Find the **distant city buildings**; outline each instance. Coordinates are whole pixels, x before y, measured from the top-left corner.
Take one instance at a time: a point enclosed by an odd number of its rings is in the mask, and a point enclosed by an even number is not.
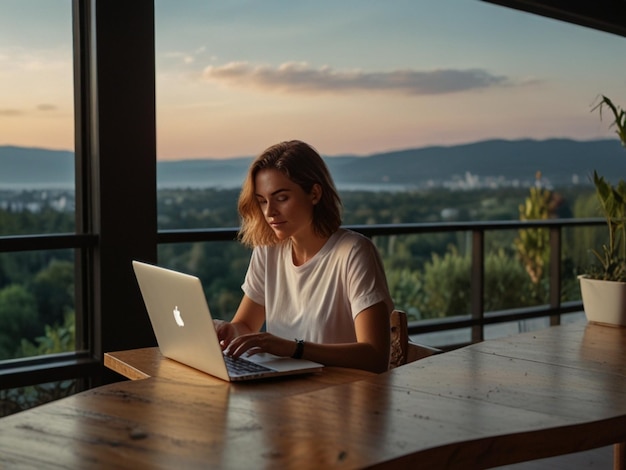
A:
[[[337,181],[338,190],[352,190],[381,192],[388,191],[393,192],[419,190],[434,190],[443,189],[451,191],[467,191],[484,189],[527,188],[538,186],[548,189],[555,189],[551,180],[540,174],[524,179],[509,179],[503,176],[479,176],[468,171],[461,175],[452,175],[448,180],[427,180],[410,185],[404,184],[395,184],[390,182],[354,184]],[[69,189],[4,189],[0,186],[0,210],[15,212],[27,211],[33,213],[37,213],[47,208],[62,212],[73,212],[75,208],[75,198],[74,191]],[[581,179],[579,175],[573,173],[569,179],[573,186],[592,184],[589,180]],[[183,189],[193,189],[193,185],[188,185]],[[443,218],[451,218],[452,214],[446,214]],[[206,189],[199,186],[198,189]]]
[[[440,187],[450,190],[465,190],[488,189],[517,188],[529,188],[535,186],[540,186],[547,189],[553,189],[553,185],[549,179],[542,176],[524,179],[508,179],[504,176],[481,176],[473,174],[469,171],[462,175],[453,175],[450,180],[441,182]],[[431,181],[431,187],[436,187],[435,183]]]
[[[44,189],[40,190],[32,189],[27,190],[0,190],[0,209],[11,212],[22,212],[27,211],[33,213],[38,213],[47,208],[60,212],[75,212],[75,196],[73,191],[56,189]]]

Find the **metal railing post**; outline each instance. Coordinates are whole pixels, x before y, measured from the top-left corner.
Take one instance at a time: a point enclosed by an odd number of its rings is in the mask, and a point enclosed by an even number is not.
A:
[[[550,263],[549,268],[550,272],[549,297],[550,307],[558,312],[561,305],[561,258],[562,236],[562,226],[554,226],[550,228]],[[561,321],[561,315],[558,313],[550,316],[550,326],[559,325]]]
[[[472,342],[481,342],[484,338],[483,318],[484,316],[484,231],[480,229],[476,229],[472,231],[472,245],[470,291],[471,317],[477,322],[472,327],[471,338]]]

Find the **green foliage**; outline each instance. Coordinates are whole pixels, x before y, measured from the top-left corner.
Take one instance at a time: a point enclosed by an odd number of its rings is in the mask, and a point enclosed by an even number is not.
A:
[[[215,227],[239,227],[239,219],[237,211],[238,189],[227,189],[208,188],[204,189],[165,189],[157,192],[158,229],[185,229]]]
[[[21,338],[34,338],[38,329],[38,320],[35,297],[22,285],[12,284],[0,289],[0,360],[14,358],[17,352],[17,346]]]
[[[70,261],[53,259],[47,266],[35,275],[32,288],[34,294],[37,300],[39,316],[41,322],[47,325],[57,324],[62,322],[67,311],[72,310],[74,305],[74,264]]]
[[[522,264],[531,282],[528,303],[533,304],[539,304],[544,300],[549,289],[547,275],[550,259],[550,231],[546,228],[530,228],[520,230],[513,244],[516,250],[517,257]],[[529,189],[529,195],[519,209],[519,216],[521,221],[546,220],[557,216],[557,210],[562,200],[560,195],[538,185]],[[539,172],[537,180],[541,180]]]
[[[514,245],[517,250],[517,254],[525,268],[533,284],[539,284],[544,275],[544,271],[548,264],[550,255],[549,248],[549,231],[544,228],[532,228],[519,230],[519,237],[514,241]],[[545,220],[551,217],[550,204],[552,197],[552,192],[547,189],[539,187],[531,187],[530,194],[526,199],[525,204],[519,206],[520,220],[524,221],[535,220]]]
[[[530,281],[522,265],[512,256],[506,253],[503,248],[486,255],[485,261],[484,298],[484,308],[485,312],[517,308],[523,305],[536,305],[542,303],[541,297],[537,295],[536,285]]]
[[[43,250],[0,254],[0,360],[51,354],[75,350],[74,250]],[[396,306],[408,312],[411,321],[468,314],[470,310],[471,240],[468,233],[449,232],[375,237],[374,241],[382,254],[392,296]],[[444,208],[458,208],[458,214],[454,220],[512,220],[517,218],[519,202],[526,196],[527,190],[522,188],[463,192],[439,191],[396,193],[343,192],[345,224],[442,222]],[[216,316],[225,319],[232,318],[241,298],[241,286],[251,252],[234,241],[214,243],[166,244],[159,246],[159,263],[172,268],[195,273],[202,279],[207,298]],[[236,210],[238,190],[196,189],[159,191],[157,198],[159,209],[159,229],[185,229],[238,226],[239,222]],[[485,260],[485,311],[501,310],[540,303],[526,273],[512,251],[513,231],[498,231],[489,235],[490,241]],[[41,213],[0,210],[0,235],[74,232],[74,215],[45,208]],[[73,393],[76,385],[74,381],[64,381],[0,391],[0,416]],[[560,190],[566,200],[572,203],[578,217],[591,216],[591,190],[575,187]],[[592,246],[576,234],[564,248],[563,253],[585,253],[583,247]]]
[[[22,285],[12,284],[0,290],[0,360],[71,351],[75,349],[75,313],[69,309],[69,305],[63,305],[65,312],[61,318],[63,323],[45,324],[42,329],[42,324],[37,308],[37,298]]]
[[[605,178],[599,175],[594,170],[593,179],[596,190],[596,194],[600,207],[601,212],[606,221],[608,230],[608,244],[603,244],[600,250],[592,250],[600,264],[602,269],[591,269],[588,275],[593,278],[614,281],[626,281],[626,182],[621,179],[614,187]],[[615,127],[622,146],[626,147],[626,113],[618,106],[614,105],[610,99],[603,95],[599,103],[593,110],[598,109],[601,117],[603,108],[608,107],[614,117],[611,126]]]
[[[0,253],[0,359],[74,350],[74,250],[37,250],[24,252]],[[392,296],[398,307],[407,311],[413,320],[465,314],[469,312],[471,236],[466,232],[395,235],[373,238],[383,258]],[[524,187],[460,192],[441,190],[397,193],[391,192],[343,191],[344,224],[443,222],[445,208],[458,208],[454,220],[513,220],[519,216],[519,205],[529,193]],[[250,256],[250,251],[234,241],[159,245],[159,264],[198,275],[202,279],[207,298],[216,316],[225,319],[231,319],[241,299],[241,286]],[[160,190],[157,195],[160,229],[187,229],[237,226],[239,222],[236,210],[238,190],[202,189]],[[485,309],[513,308],[538,302],[531,294],[530,283],[511,248],[515,231],[489,232],[485,263]],[[45,208],[41,213],[0,210],[0,234],[74,232],[74,215]],[[560,188],[565,201],[589,211],[592,187]],[[564,253],[584,252],[577,234],[563,249]]]
[[[387,279],[390,291],[392,294],[394,305],[407,313],[407,317],[409,321],[422,320],[424,317],[420,308],[424,308],[422,304],[423,291],[422,276],[419,271],[406,268],[396,269],[386,268]]]
[[[24,339],[21,340],[21,350],[17,357],[25,357],[66,352],[75,350],[75,312],[66,312],[62,326],[57,325],[53,326],[45,325],[45,335],[35,338],[34,342]]]
[[[27,210],[14,211],[5,209],[0,209],[0,236],[9,235],[74,232],[75,230],[75,216],[73,212],[64,212],[58,211],[48,206],[44,205],[40,211],[36,212],[31,212]],[[28,194],[21,196],[28,199]]]
[[[449,251],[442,256],[433,253],[432,260],[424,265],[423,273],[423,304],[421,310],[425,318],[440,318],[470,313],[470,280],[471,260],[469,256],[459,256],[455,247],[450,247]]]
[[[601,101],[591,110],[593,111],[598,110],[601,119],[602,117],[602,111],[604,107],[608,107],[611,112],[613,117],[613,121],[609,127],[616,127],[616,132],[622,145],[626,147],[626,114],[623,109],[612,102],[608,97],[601,95]]]
[[[74,320],[74,263],[63,258],[72,256],[69,252],[61,251],[55,252],[2,253],[0,257],[0,277],[0,340],[0,360],[29,356],[37,353],[36,349],[30,348],[26,353],[22,346],[22,342],[35,343],[37,338],[47,334],[52,341],[55,334],[62,335],[62,329],[68,315]],[[59,337],[59,344],[65,344],[66,349],[61,349],[56,352],[73,350],[73,345]],[[5,272],[4,267],[9,267]]]
[[[405,310],[411,320],[442,318],[469,314],[471,310],[471,258],[469,254],[460,255],[455,246],[450,246],[444,255],[433,254],[431,258],[424,266],[422,271],[386,269],[390,289],[396,307]],[[502,248],[487,254],[485,260],[484,287],[484,311],[494,311],[516,308],[523,304],[534,305],[538,302],[534,297],[534,289],[522,266]]]
[[[594,171],[593,178],[600,207],[608,228],[608,244],[602,244],[601,251],[592,250],[602,266],[602,270],[592,270],[589,274],[598,279],[617,281],[626,281],[626,183],[622,179],[614,187]]]

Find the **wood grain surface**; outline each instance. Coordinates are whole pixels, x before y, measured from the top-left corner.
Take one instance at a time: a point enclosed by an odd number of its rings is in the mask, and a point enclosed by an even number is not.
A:
[[[279,468],[283,469],[334,468],[379,468],[462,469],[485,468],[616,444],[626,442],[626,378],[624,374],[624,330],[581,323],[487,342],[427,358],[375,376],[294,393],[282,392],[297,384],[286,379],[244,388],[224,382],[174,380],[158,376],[99,387],[40,407],[0,419],[0,468]]]

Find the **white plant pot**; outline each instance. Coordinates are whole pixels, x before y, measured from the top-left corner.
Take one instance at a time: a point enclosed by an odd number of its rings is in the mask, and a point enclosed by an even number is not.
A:
[[[590,279],[583,275],[578,276],[580,284],[583,306],[588,322],[617,326],[626,326],[626,282],[620,282]]]

